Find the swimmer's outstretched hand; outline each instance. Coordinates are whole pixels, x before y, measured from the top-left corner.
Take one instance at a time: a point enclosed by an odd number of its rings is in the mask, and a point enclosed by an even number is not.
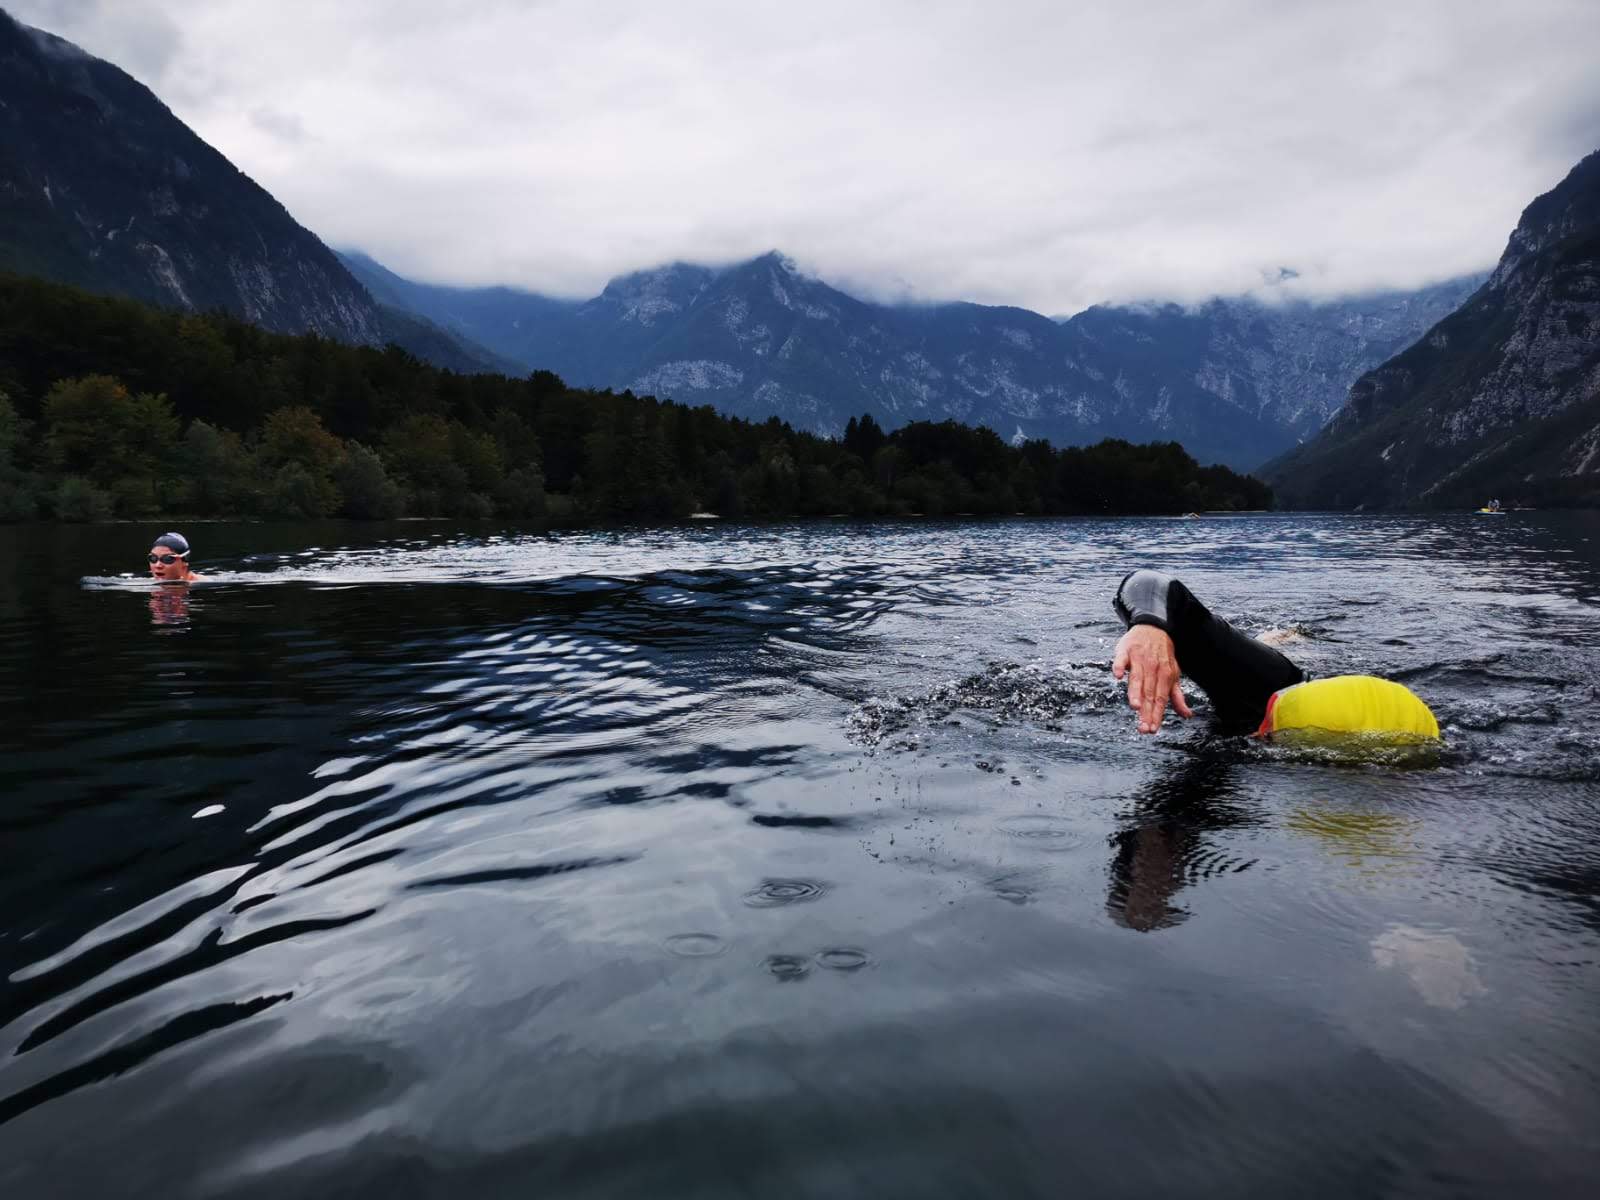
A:
[[[1129,628],[1115,647],[1112,669],[1115,679],[1128,678],[1128,703],[1138,714],[1138,731],[1144,735],[1159,731],[1168,701],[1184,719],[1194,715],[1181,691],[1180,670],[1171,637],[1164,630],[1152,625],[1136,625]]]

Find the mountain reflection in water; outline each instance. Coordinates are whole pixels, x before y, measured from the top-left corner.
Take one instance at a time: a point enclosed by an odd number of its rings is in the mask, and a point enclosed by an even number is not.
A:
[[[1592,514],[1515,514],[1511,518],[1279,516],[1160,520],[795,525],[540,535],[434,532],[433,524],[193,527],[201,583],[159,591],[142,581],[143,532],[127,527],[0,531],[16,569],[0,588],[0,867],[0,1191],[13,1196],[901,1195],[1216,1194],[1576,1195],[1600,1171],[1600,739],[1592,720],[1600,648],[1600,520]],[[1124,571],[1145,563],[1177,572],[1216,609],[1252,630],[1292,629],[1285,651],[1315,673],[1370,672],[1404,680],[1435,707],[1447,739],[1431,758],[1353,759],[1217,737],[1200,718],[1142,740],[1106,669],[1118,628],[1108,598]]]

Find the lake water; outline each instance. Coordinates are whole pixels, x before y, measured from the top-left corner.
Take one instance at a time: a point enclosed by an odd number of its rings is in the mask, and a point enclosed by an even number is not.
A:
[[[546,536],[421,524],[190,526],[205,581],[184,594],[139,582],[153,526],[0,530],[11,569],[0,583],[0,1195],[45,1196],[1275,1196],[1583,1194],[1600,1164],[1600,513],[1487,518],[1313,516],[692,528]],[[1109,676],[1115,584],[1137,565],[1164,567],[1247,629],[1293,628],[1287,652],[1315,673],[1374,672],[1403,680],[1434,706],[1447,737],[1434,757],[1362,764],[1211,736],[1202,717],[1141,739]]]

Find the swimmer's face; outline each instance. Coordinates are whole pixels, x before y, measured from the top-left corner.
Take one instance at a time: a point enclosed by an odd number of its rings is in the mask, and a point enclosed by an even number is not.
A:
[[[153,546],[150,550],[148,556],[151,560],[149,566],[152,579],[159,581],[173,581],[185,579],[189,571],[186,559],[177,556],[171,548],[162,546]]]

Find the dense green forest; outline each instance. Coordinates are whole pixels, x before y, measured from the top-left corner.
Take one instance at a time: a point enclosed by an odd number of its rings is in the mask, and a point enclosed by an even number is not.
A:
[[[570,388],[548,371],[520,378],[439,370],[400,350],[347,345],[313,335],[278,336],[222,314],[183,314],[22,277],[0,275],[0,520],[85,520],[156,515],[385,518],[399,515],[520,518],[559,521],[673,518],[704,509],[726,516],[1162,513],[1270,507],[1266,485],[1221,466],[1199,467],[1176,442],[1137,446],[1117,440],[1064,451],[1038,441],[1012,447],[989,429],[917,422],[888,434],[869,417],[851,421],[841,440],[797,432],[776,419],[757,424],[651,397]]]

